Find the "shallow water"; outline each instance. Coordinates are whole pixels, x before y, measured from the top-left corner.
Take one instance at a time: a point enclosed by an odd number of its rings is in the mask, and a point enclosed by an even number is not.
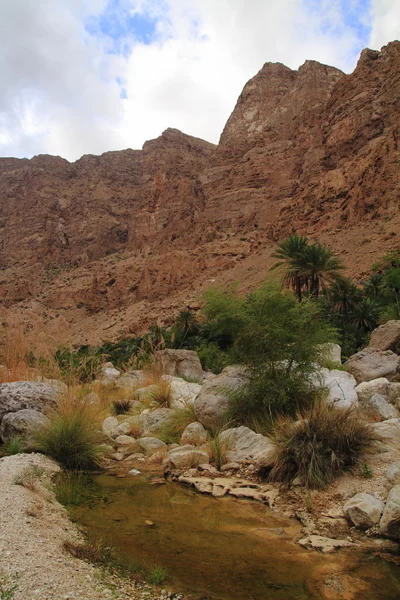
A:
[[[144,476],[132,478],[119,478],[108,475],[100,475],[90,478],[88,492],[82,504],[72,510],[75,518],[89,529],[108,537],[126,560],[143,562],[149,567],[160,566],[168,568],[169,578],[165,586],[184,592],[194,599],[211,600],[316,600],[323,598],[362,598],[366,600],[394,600],[400,598],[400,570],[379,559],[360,554],[355,563],[354,555],[342,552],[334,557],[306,551],[292,541],[300,534],[300,525],[294,520],[279,517],[266,506],[254,502],[229,498],[217,499],[203,495],[176,484],[153,484]],[[333,595],[326,595],[318,585],[320,577],[326,577],[331,565],[334,573],[344,567],[361,589],[362,596],[343,595],[332,588]],[[153,521],[153,526],[146,525],[146,520]]]

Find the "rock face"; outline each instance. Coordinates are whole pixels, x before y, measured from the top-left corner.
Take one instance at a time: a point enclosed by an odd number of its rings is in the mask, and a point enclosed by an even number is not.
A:
[[[227,455],[227,460],[231,462],[237,462],[250,461],[259,466],[270,466],[273,460],[275,448],[272,442],[266,437],[253,431],[245,426],[228,429],[220,434],[220,440],[227,445],[228,450]]]
[[[399,108],[397,97],[400,73],[400,42],[393,42],[380,51],[363,50],[355,71],[350,75],[310,60],[295,71],[280,64],[266,63],[244,88],[216,146],[173,129],[166,130],[159,138],[145,143],[142,150],[127,150],[84,156],[73,164],[59,157],[41,155],[28,159],[0,158],[0,260],[2,267],[0,303],[16,309],[27,318],[31,311],[46,314],[46,330],[54,330],[58,314],[67,320],[76,343],[96,342],[146,330],[159,316],[167,323],[184,307],[190,305],[209,279],[225,282],[241,279],[246,290],[257,284],[275,260],[271,255],[275,243],[293,231],[321,239],[342,256],[352,275],[364,273],[377,259],[397,246],[396,237],[400,228],[400,216],[397,211],[398,137]]]
[[[224,368],[222,373],[205,382],[201,389],[200,393],[194,401],[194,407],[197,419],[201,423],[206,426],[212,425],[216,425],[226,412],[229,406],[229,394],[238,390],[245,385],[247,381],[243,367],[231,367]]]
[[[202,382],[203,378],[203,370],[198,356],[196,352],[188,350],[178,350],[168,349],[157,352],[154,359],[161,364],[164,370],[167,375],[175,376],[189,379],[198,382]]]
[[[381,350],[390,350],[400,355],[400,320],[392,320],[379,327],[372,332],[369,346]]]
[[[0,423],[5,414],[20,411],[24,409],[33,409],[44,413],[51,409],[56,407],[59,394],[59,390],[57,386],[51,385],[46,383],[28,382],[20,381],[16,382],[0,384]]]
[[[387,500],[380,523],[380,530],[383,535],[399,540],[400,540],[400,485],[396,485],[390,490]]]
[[[357,494],[346,502],[343,509],[345,514],[352,522],[355,526],[363,529],[367,529],[379,523],[384,507],[384,503],[370,494],[364,493]]]
[[[44,414],[36,410],[30,409],[24,409],[13,413],[9,413],[3,416],[0,426],[0,439],[5,443],[9,442],[13,437],[18,437],[29,442],[33,430],[47,423],[47,419]]]
[[[400,357],[390,350],[386,351],[377,350],[369,347],[355,354],[349,358],[346,364],[349,372],[354,376],[358,383],[365,382],[380,378],[386,378],[390,380],[397,374],[400,368]]]

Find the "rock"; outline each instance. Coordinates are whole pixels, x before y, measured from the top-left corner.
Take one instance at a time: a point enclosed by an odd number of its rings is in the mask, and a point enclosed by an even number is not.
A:
[[[177,409],[184,408],[189,405],[193,405],[195,400],[200,392],[202,387],[200,384],[187,382],[179,378],[168,375],[164,375],[162,379],[169,381],[171,390],[171,408]]]
[[[346,516],[355,526],[364,529],[368,529],[379,523],[384,507],[384,503],[368,493],[358,493],[346,502],[343,509]]]
[[[198,471],[203,472],[211,473],[212,474],[216,474],[218,473],[218,469],[214,466],[207,463],[203,463],[198,465]]]
[[[17,381],[18,382],[6,383],[0,384],[0,422],[5,414],[15,412],[26,409],[33,409],[40,412],[45,413],[51,409],[56,408],[59,395],[59,390],[58,386],[46,383]]]
[[[138,371],[130,371],[123,374],[116,380],[116,386],[121,388],[134,389],[139,388],[143,380],[143,371],[136,370]]]
[[[376,435],[379,441],[379,446],[383,451],[390,450],[399,445],[400,435],[400,418],[393,418],[382,422],[371,425],[371,429]]]
[[[337,548],[348,547],[353,547],[357,544],[347,541],[348,540],[333,539],[317,535],[311,535],[299,540],[298,543],[303,547],[321,550],[322,552],[327,553],[335,551]]]
[[[201,423],[206,426],[217,425],[227,410],[229,405],[229,392],[236,391],[245,385],[247,381],[244,367],[232,366],[226,368],[218,375],[204,383],[199,394],[194,402],[194,407],[197,419]]]
[[[3,416],[0,426],[0,439],[5,443],[9,442],[12,438],[17,437],[29,443],[31,440],[31,435],[34,430],[46,424],[48,421],[47,417],[42,413],[33,409],[24,409],[13,413],[9,413]]]
[[[154,394],[158,392],[159,388],[157,384],[152,384],[147,386],[136,389],[134,393],[135,399],[140,402],[147,400],[149,400],[152,398],[152,394]]]
[[[111,362],[106,362],[108,363],[103,364],[101,368],[102,379],[108,381],[113,381],[120,377],[121,372],[117,369],[116,370]]]
[[[155,353],[155,360],[162,365],[163,370],[166,374],[185,378],[199,383],[203,381],[203,372],[199,357],[196,352],[182,349],[177,350],[167,349]]]
[[[329,362],[341,364],[341,349],[340,345],[332,343],[326,343],[318,345],[321,351],[321,355],[324,361],[329,361]]]
[[[223,431],[220,435],[220,441],[226,444],[228,449],[226,455],[228,462],[242,462],[250,460],[259,466],[271,466],[275,451],[275,447],[271,441],[266,437],[253,431],[245,426],[241,426]]]
[[[140,445],[136,439],[127,435],[120,435],[114,439],[118,447],[118,453],[123,450],[126,454],[128,452],[132,453],[140,451]]]
[[[320,372],[321,379],[320,384],[328,389],[328,395],[327,402],[339,408],[349,408],[358,404],[358,397],[355,389],[357,384],[356,379],[349,373],[345,371],[335,369],[329,370],[321,367]]]
[[[118,433],[118,428],[119,424],[117,419],[114,417],[110,416],[105,419],[102,424],[102,430],[105,435],[111,438],[117,437]]]
[[[191,445],[186,445],[178,448],[174,449],[169,452],[169,461],[171,468],[180,469],[186,469],[192,467],[196,467],[201,464],[209,462],[209,458],[207,453],[198,449]]]
[[[128,473],[129,476],[137,476],[141,474],[142,473],[138,470],[136,469],[131,469]]]
[[[400,320],[391,320],[375,329],[371,334],[369,346],[370,347],[380,350],[390,350],[400,355]]]
[[[373,407],[376,412],[384,419],[399,418],[400,414],[398,410],[391,404],[385,399],[385,397],[379,394],[375,394],[367,401],[369,405]]]
[[[386,477],[389,482],[392,486],[399,484],[400,484],[400,462],[396,462],[389,467],[386,473]]]
[[[365,400],[372,397],[375,393],[383,396],[386,398],[388,391],[389,382],[387,378],[382,377],[382,378],[375,379],[368,381],[363,382],[357,385],[356,390],[359,400]]]
[[[369,381],[383,377],[390,379],[396,375],[400,366],[400,357],[390,350],[384,351],[368,347],[350,357],[346,364],[348,370],[356,379],[358,383]]]
[[[156,438],[152,437],[143,437],[138,440],[140,447],[148,454],[152,454],[160,452],[167,452],[168,449],[166,444],[160,440]]]
[[[240,464],[236,462],[229,462],[231,463],[227,463],[221,466],[221,472],[232,471],[236,471],[240,469]]]
[[[117,426],[116,432],[118,436],[124,435],[128,436],[130,433],[132,429],[132,424],[128,421],[124,421]]]
[[[155,410],[148,413],[143,414],[143,412],[139,417],[139,422],[144,434],[155,432],[159,429],[165,421],[167,421],[172,412],[172,409],[166,408],[159,408]]]
[[[193,422],[188,425],[183,432],[181,438],[181,444],[186,445],[184,444],[200,445],[206,442],[208,436],[207,432],[201,423],[197,422]]]
[[[380,523],[380,530],[383,535],[396,540],[400,540],[400,483],[391,489],[389,493],[383,513]]]

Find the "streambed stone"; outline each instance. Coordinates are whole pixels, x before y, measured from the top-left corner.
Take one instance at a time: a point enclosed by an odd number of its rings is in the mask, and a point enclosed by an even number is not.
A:
[[[166,444],[157,438],[151,437],[143,437],[138,440],[140,447],[148,454],[153,454],[157,452],[166,452],[168,449]]]
[[[169,462],[172,468],[181,469],[186,469],[192,467],[196,467],[201,464],[209,462],[209,457],[207,453],[198,449],[192,445],[185,445],[172,450],[169,453]]]
[[[383,513],[380,523],[380,530],[382,534],[396,540],[400,540],[400,483],[391,489],[389,493]]]
[[[364,529],[368,529],[379,523],[383,510],[384,506],[383,502],[370,494],[366,493],[358,493],[346,502],[343,509],[346,516],[355,526]]]
[[[221,442],[227,445],[226,457],[228,462],[234,462],[238,463],[250,460],[258,466],[268,466],[272,464],[275,451],[275,447],[271,440],[265,436],[256,433],[249,428],[241,425],[240,427],[232,428],[222,432],[219,437]]]
[[[5,443],[6,443],[17,437],[29,442],[34,430],[39,428],[48,422],[48,418],[42,413],[33,409],[24,409],[13,413],[9,413],[3,416],[0,426],[0,439]]]

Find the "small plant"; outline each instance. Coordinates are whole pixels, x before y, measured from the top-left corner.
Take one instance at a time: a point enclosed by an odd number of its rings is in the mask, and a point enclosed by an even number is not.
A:
[[[156,436],[167,444],[174,443],[179,443],[182,434],[187,425],[196,421],[197,419],[194,408],[191,404],[186,407],[181,409],[177,409],[172,412],[168,418],[155,433]]]
[[[14,484],[22,486],[32,491],[38,491],[38,485],[43,474],[44,470],[41,466],[33,465],[22,470],[21,473],[14,478]]]
[[[9,578],[4,576],[0,576],[0,600],[13,600],[15,594],[14,594],[17,589],[17,585],[10,582]]]
[[[124,414],[128,413],[131,408],[132,404],[132,401],[128,398],[123,398],[119,399],[115,399],[113,400],[111,405],[113,414],[118,415]]]
[[[166,580],[168,576],[168,571],[165,567],[156,566],[150,571],[149,578],[149,582],[154,585],[162,585]]]
[[[376,439],[370,426],[362,421],[357,413],[349,409],[338,409],[320,400],[312,409],[297,415],[297,419],[288,417],[280,419],[274,431],[274,439],[276,446],[276,451],[270,475],[271,480],[281,482],[285,485],[290,485],[295,478],[299,476],[307,488],[321,488],[325,486],[347,468],[357,464],[362,453],[373,445]]]
[[[4,447],[3,451],[6,456],[10,456],[15,455],[21,453],[24,449],[24,445],[22,440],[18,437],[12,437],[4,446]]]
[[[167,381],[161,380],[151,388],[148,394],[149,399],[157,403],[160,407],[164,407],[169,408],[171,404],[172,398],[171,384]]]
[[[80,472],[73,472],[61,471],[56,477],[54,481],[54,490],[57,501],[65,506],[72,505],[79,505],[82,503],[82,499],[86,497],[87,485],[87,480],[84,474]]]
[[[207,444],[207,448],[210,459],[210,462],[214,464],[219,471],[220,467],[227,462],[227,452],[229,451],[229,447],[228,443],[221,439],[221,433],[230,426],[226,424],[225,425],[214,427],[209,429],[210,438]]]
[[[97,468],[100,462],[101,454],[101,448],[98,443],[97,415],[92,405],[75,399],[66,397],[59,406],[57,411],[50,415],[48,422],[34,433],[34,440],[38,450],[58,461],[66,469],[88,470]]]
[[[67,540],[63,542],[63,549],[76,558],[89,561],[89,562],[106,564],[113,561],[114,549],[110,546],[109,546],[101,536],[92,536],[84,542],[75,543]]]
[[[368,479],[372,478],[374,475],[374,474],[371,468],[367,463],[364,462],[360,464],[360,474],[362,478]]]

